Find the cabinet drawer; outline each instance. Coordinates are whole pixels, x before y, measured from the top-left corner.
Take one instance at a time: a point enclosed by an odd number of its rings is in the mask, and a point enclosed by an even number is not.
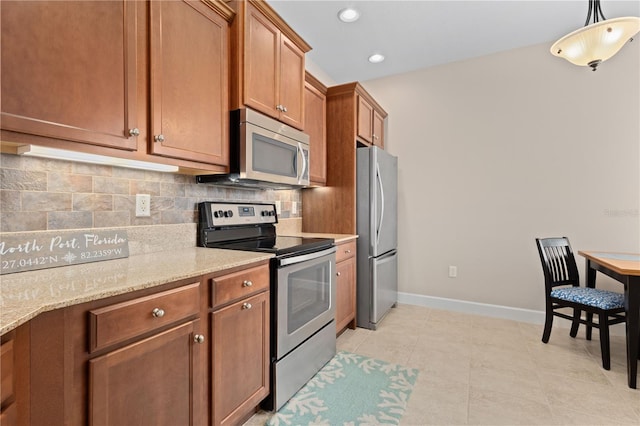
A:
[[[356,252],[356,239],[348,242],[343,243],[337,246],[336,255],[336,262],[338,263],[348,258],[355,256]]]
[[[184,319],[199,313],[200,297],[199,282],[170,290],[101,308],[90,311],[90,352],[98,350]]]
[[[212,289],[212,299],[211,306],[215,307],[269,288],[269,267],[266,265],[245,270],[211,279]]]
[[[0,354],[1,383],[0,384],[0,405],[5,406],[8,401],[13,398],[14,390],[13,368],[14,352],[13,348],[14,340],[9,340],[1,345]]]

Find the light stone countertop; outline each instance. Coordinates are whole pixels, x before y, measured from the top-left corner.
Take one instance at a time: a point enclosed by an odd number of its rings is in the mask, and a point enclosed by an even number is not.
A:
[[[315,238],[330,238],[334,239],[335,243],[338,244],[344,243],[358,238],[358,235],[348,234],[322,233],[302,232],[302,218],[287,218],[283,219],[280,219],[276,226],[277,235],[288,236],[293,236]]]
[[[336,245],[357,239],[359,235],[345,234],[319,233],[300,232],[287,232],[279,235],[288,236],[296,236],[312,238],[329,238],[334,239]]]
[[[142,254],[120,259],[10,274],[0,276],[0,335],[10,331],[41,313],[64,307],[104,298],[229,269],[271,259],[272,254],[231,250],[192,247],[183,249]]]

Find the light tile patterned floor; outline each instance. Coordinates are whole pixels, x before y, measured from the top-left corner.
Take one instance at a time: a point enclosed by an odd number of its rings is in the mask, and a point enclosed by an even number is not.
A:
[[[611,371],[602,370],[597,329],[592,341],[585,340],[583,325],[576,339],[570,337],[566,328],[554,327],[548,345],[541,342],[542,326],[512,321],[406,305],[400,305],[388,314],[376,332],[364,329],[348,330],[339,337],[337,348],[420,369],[420,374],[401,424],[410,425],[640,425],[640,390],[628,389],[626,381],[626,359],[624,338],[616,335],[611,337]],[[249,419],[247,425],[263,424],[269,414],[262,412]]]

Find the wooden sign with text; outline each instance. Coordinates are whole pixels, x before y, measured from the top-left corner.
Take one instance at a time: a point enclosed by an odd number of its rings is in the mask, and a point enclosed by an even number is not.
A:
[[[100,261],[129,257],[128,240],[126,231],[122,230],[79,231],[54,231],[50,232],[14,235],[0,234],[0,274],[4,274]]]

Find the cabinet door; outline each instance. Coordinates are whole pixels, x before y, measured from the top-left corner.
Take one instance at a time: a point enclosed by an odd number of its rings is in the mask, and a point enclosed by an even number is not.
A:
[[[305,62],[304,53],[284,35],[281,35],[280,50],[279,95],[279,104],[283,107],[280,114],[280,120],[285,123],[291,126],[302,130],[304,117],[304,84]]]
[[[336,315],[336,330],[339,334],[345,327],[350,326],[353,330],[355,327],[356,293],[356,257],[350,257],[336,265],[337,282]]]
[[[313,184],[326,185],[326,99],[324,94],[307,82],[305,85],[305,112],[304,127],[305,131],[310,137],[310,179]]]
[[[2,336],[0,348],[0,425],[7,426],[30,424],[30,349],[29,345],[30,333],[29,322]]]
[[[245,299],[214,312],[212,329],[214,338],[212,343],[213,363],[213,408],[214,425],[227,424],[238,424],[269,394],[269,292],[264,292],[255,296]]]
[[[130,135],[130,130],[136,128],[144,131],[144,124],[137,121],[138,101],[137,96],[136,1],[65,2],[55,1],[1,1],[1,57],[2,129],[23,133],[130,150],[136,150],[137,138]]]
[[[248,2],[246,8],[245,46],[244,61],[244,104],[275,118],[279,118],[279,111],[275,108],[278,104],[279,88],[279,70],[280,30]]]
[[[373,112],[373,130],[372,141],[374,145],[384,149],[384,119],[375,109]]]
[[[90,425],[164,425],[168,426],[201,424],[202,420],[200,405],[206,396],[204,389],[204,373],[201,362],[206,351],[205,345],[194,343],[194,332],[198,322],[192,321],[166,331],[89,361],[89,409]]]
[[[373,116],[373,108],[362,96],[358,96],[358,102],[357,115],[358,119],[357,124],[357,136],[366,142],[371,144],[373,140],[372,132],[373,126],[372,120]]]
[[[152,1],[151,6],[151,130],[150,151],[155,154],[212,164],[229,165],[228,150],[228,22],[202,1]]]

